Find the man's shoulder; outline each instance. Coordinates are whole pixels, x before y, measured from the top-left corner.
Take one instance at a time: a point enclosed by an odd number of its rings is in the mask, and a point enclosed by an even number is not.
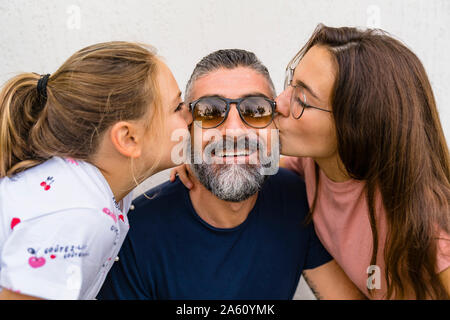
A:
[[[130,220],[143,219],[147,217],[150,219],[162,214],[167,214],[171,208],[180,207],[184,203],[185,187],[178,178],[175,182],[168,181],[161,184],[148,190],[132,201],[134,209],[129,212],[129,216]]]
[[[290,170],[283,168],[279,168],[278,172],[274,175],[270,176],[267,182],[273,187],[277,188],[279,187],[281,191],[285,192],[291,190],[296,193],[305,191],[306,187],[303,178],[294,172]]]
[[[262,191],[263,195],[262,200],[264,204],[265,211],[269,213],[270,216],[275,215],[280,222],[283,221],[287,222],[292,221],[297,221],[299,216],[305,217],[309,210],[305,184],[303,178],[292,171],[282,168],[280,168],[278,172],[267,180]],[[281,218],[285,216],[285,220]]]

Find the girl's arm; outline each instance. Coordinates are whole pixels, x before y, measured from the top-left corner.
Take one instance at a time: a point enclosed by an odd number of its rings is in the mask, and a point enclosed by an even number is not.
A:
[[[0,292],[0,300],[42,300],[39,298],[27,295],[24,295],[4,288]]]
[[[4,288],[0,293],[0,299],[35,299],[34,297],[55,300],[90,299],[80,294],[91,289],[95,281],[100,281],[99,272],[106,272],[115,245],[119,245],[116,222],[100,208],[72,208],[61,210],[31,218],[25,218],[9,235],[3,246],[1,254],[4,265],[1,270],[2,274],[0,286]]]

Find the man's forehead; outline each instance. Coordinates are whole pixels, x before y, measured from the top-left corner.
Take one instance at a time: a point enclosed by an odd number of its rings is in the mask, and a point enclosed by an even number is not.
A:
[[[221,68],[211,72],[197,79],[194,83],[192,93],[193,93],[192,100],[205,96],[217,95],[232,99],[243,97],[252,94],[261,94],[266,96],[269,98],[274,98],[269,83],[265,76],[250,68],[246,67],[239,67],[232,69]]]

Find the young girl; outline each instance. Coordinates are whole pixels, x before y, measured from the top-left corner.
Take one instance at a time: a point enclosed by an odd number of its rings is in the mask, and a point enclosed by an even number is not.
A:
[[[448,299],[450,290],[450,166],[448,148],[444,137],[431,87],[425,71],[419,59],[401,43],[384,33],[373,30],[361,31],[354,28],[330,28],[320,24],[308,42],[289,64],[286,87],[276,100],[279,114],[275,121],[279,130],[283,154],[293,157],[282,158],[281,165],[296,171],[305,178],[310,211],[317,235],[325,247],[360,290],[370,298],[417,298]],[[183,181],[187,178],[183,170],[176,169]]]
[[[31,73],[22,74],[8,81],[0,95],[0,273],[1,299],[22,299],[33,298],[56,299],[94,299],[116,257],[129,228],[127,214],[131,201],[131,190],[150,175],[174,165],[170,158],[171,149],[177,142],[171,140],[171,133],[177,129],[186,129],[192,120],[180,97],[180,90],[170,70],[156,55],[153,49],[127,42],[110,42],[90,46],[75,53],[54,74],[41,76]]]

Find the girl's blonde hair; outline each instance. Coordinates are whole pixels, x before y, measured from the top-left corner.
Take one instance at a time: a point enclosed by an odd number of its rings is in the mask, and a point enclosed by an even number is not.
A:
[[[39,93],[37,87],[40,75],[33,73],[23,73],[9,80],[0,92],[0,177],[9,176],[37,165],[54,156],[67,157],[88,161],[97,150],[100,138],[107,128],[120,120],[137,120],[148,114],[148,128],[156,137],[163,122],[159,90],[156,80],[158,69],[158,60],[154,48],[136,43],[114,41],[89,46],[75,53],[54,73],[49,77],[46,89],[46,97]]]

